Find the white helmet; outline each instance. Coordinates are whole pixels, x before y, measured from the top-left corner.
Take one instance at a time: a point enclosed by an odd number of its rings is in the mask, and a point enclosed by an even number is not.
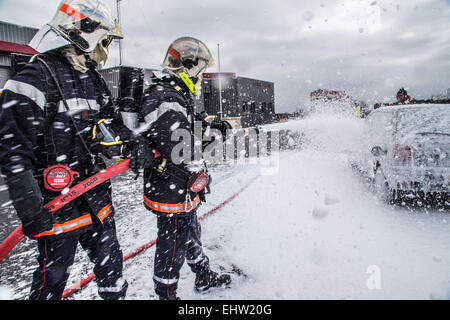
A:
[[[181,73],[185,73],[198,84],[201,80],[203,74],[207,68],[214,65],[214,60],[210,51],[204,43],[192,37],[184,37],[177,39],[170,45],[163,63],[161,66],[172,74],[179,77]]]
[[[82,51],[86,53],[92,52],[101,41],[105,41],[105,47],[115,38],[123,38],[120,27],[107,8],[103,3],[98,0],[66,0],[61,2],[54,17],[50,23],[42,27],[31,41],[29,45],[37,51],[42,53],[71,44],[73,44]]]

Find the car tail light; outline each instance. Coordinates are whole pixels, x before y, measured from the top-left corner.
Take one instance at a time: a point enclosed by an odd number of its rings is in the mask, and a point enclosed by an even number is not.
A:
[[[411,148],[408,146],[403,146],[396,144],[393,149],[393,154],[392,156],[394,161],[400,164],[406,164],[410,162],[411,160]]]

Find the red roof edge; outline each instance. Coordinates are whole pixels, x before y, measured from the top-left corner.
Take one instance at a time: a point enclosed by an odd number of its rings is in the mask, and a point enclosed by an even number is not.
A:
[[[24,44],[20,44],[3,41],[0,41],[0,51],[8,52],[9,53],[13,53],[26,54],[33,55],[38,54],[38,52],[29,46]]]
[[[219,73],[204,73],[203,76],[204,79],[216,79],[219,77]],[[236,73],[225,72],[221,72],[220,74],[221,78],[234,78],[236,77]]]

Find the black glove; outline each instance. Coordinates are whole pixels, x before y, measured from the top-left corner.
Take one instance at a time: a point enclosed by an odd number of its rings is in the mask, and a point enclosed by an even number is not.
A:
[[[227,136],[227,131],[228,129],[232,129],[231,125],[226,121],[216,121],[209,125],[210,129],[220,130],[222,137],[222,141],[225,141]],[[214,142],[216,138],[215,136],[211,136],[209,141],[203,141],[202,144],[203,152],[206,148],[206,147]]]
[[[212,129],[216,129],[220,131],[221,131],[224,140],[226,138],[227,134],[227,130],[233,129],[229,122],[225,121],[219,121],[214,123],[211,126]]]
[[[31,170],[27,170],[14,175],[15,176],[9,178],[6,182],[8,186],[10,201],[11,199],[23,226],[23,231],[25,235],[31,238],[40,233],[51,230],[53,228],[54,216],[42,207],[43,201],[40,189],[37,182],[34,178]]]
[[[54,216],[50,212],[43,208],[34,216],[28,216],[21,218],[22,223],[23,233],[28,237],[32,239],[37,235],[43,232],[51,230],[53,227],[54,220]]]
[[[130,158],[130,169],[138,175],[140,169],[144,169],[148,167],[152,164],[154,158],[154,154],[150,143],[147,139],[139,135],[137,135],[128,140],[124,148],[123,153],[125,157]]]

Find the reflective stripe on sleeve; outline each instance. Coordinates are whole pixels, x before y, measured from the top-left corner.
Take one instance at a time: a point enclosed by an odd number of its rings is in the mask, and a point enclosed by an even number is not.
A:
[[[174,111],[182,113],[187,119],[187,114],[186,109],[176,102],[163,102],[157,109],[149,114],[144,118],[145,120],[146,125],[149,126],[158,120],[162,115],[171,110]]]
[[[98,101],[91,99],[89,100],[85,99],[73,98],[71,99],[66,99],[66,101],[70,111],[73,112],[85,110],[92,110],[99,111],[100,109],[100,105],[96,102]],[[58,112],[65,112],[67,111],[65,105],[61,100],[58,104]]]
[[[44,93],[32,85],[24,82],[13,80],[8,80],[5,85],[4,90],[8,90],[14,93],[25,96],[34,101],[43,111],[46,103],[46,98]]]

